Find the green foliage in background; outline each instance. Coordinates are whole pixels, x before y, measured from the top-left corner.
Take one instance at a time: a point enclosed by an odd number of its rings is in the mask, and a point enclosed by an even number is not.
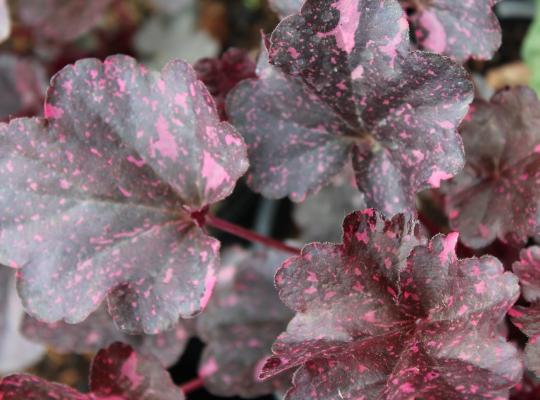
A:
[[[536,8],[534,20],[530,27],[522,47],[522,55],[523,59],[531,71],[531,77],[530,86],[535,89],[538,95],[540,95],[540,0],[536,0],[535,3]]]

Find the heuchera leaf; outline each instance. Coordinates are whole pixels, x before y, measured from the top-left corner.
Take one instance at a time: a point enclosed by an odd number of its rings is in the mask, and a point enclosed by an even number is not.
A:
[[[397,0],[307,0],[300,13],[284,19],[271,35],[270,61],[285,72],[299,76],[293,79],[270,68],[259,69],[259,80],[242,83],[231,95],[227,109],[231,120],[244,136],[248,145],[251,164],[250,184],[257,191],[271,197],[289,196],[297,202],[326,184],[343,168],[351,154],[359,189],[365,193],[367,204],[390,214],[415,208],[415,193],[426,188],[439,186],[441,181],[454,175],[463,167],[463,149],[456,128],[464,116],[473,94],[472,86],[463,68],[438,55],[410,50],[407,20]]]
[[[359,399],[482,399],[506,395],[509,388],[519,381],[522,371],[521,361],[516,348],[499,335],[496,328],[519,295],[517,277],[504,270],[500,262],[492,256],[458,260],[454,252],[458,234],[437,235],[425,246],[419,235],[419,223],[403,213],[388,220],[372,208],[349,215],[344,222],[343,244],[315,243],[307,245],[299,256],[288,259],[276,273],[276,283],[281,299],[297,313],[273,347],[274,356],[267,361],[261,376],[266,377],[290,368],[300,366],[293,379],[294,387],[288,392],[287,399]]]
[[[269,4],[272,9],[277,13],[280,18],[283,18],[292,14],[296,13],[300,10],[303,0],[269,0]]]
[[[91,393],[83,394],[67,386],[50,382],[38,377],[22,374],[5,377],[0,383],[0,400],[42,400],[46,399],[67,400],[181,400],[185,398],[179,388],[174,385],[168,373],[157,360],[151,357],[142,357],[127,345],[117,342],[99,352],[94,359],[92,364],[90,378]]]
[[[41,113],[43,106],[43,102],[47,86],[47,82],[45,72],[42,66],[36,61],[19,57],[9,54],[0,54],[0,92],[4,94],[0,98],[0,120],[7,121],[9,117],[33,116]]]
[[[538,214],[538,204],[540,198],[540,103],[532,90],[523,87],[505,89],[495,94],[490,102],[476,100],[467,119],[460,128],[464,143],[466,156],[466,167],[445,188],[447,195],[447,212],[452,230],[459,231],[463,243],[472,248],[481,248],[493,242],[496,238],[517,243],[524,243],[528,237],[539,233]]]
[[[71,0],[66,2],[65,0],[44,0],[37,2],[33,0],[17,0],[16,5],[16,12],[22,24],[31,27],[35,32],[36,37],[39,39],[52,40],[60,42],[68,42],[74,40],[94,27],[110,4],[112,0]]]
[[[32,365],[40,359],[45,351],[44,347],[31,342],[21,334],[19,328],[24,314],[24,310],[16,292],[15,281],[15,271],[4,266],[0,266],[0,376],[21,370]]]
[[[416,40],[421,49],[449,56],[457,61],[466,62],[469,58],[485,60],[490,59],[501,45],[501,27],[492,7],[501,0],[482,0],[466,1],[444,0],[400,0],[404,8],[408,10],[409,19],[414,29]]]
[[[517,306],[511,310],[510,314],[512,318],[512,322],[530,338],[525,349],[525,357],[526,367],[531,370],[536,374],[540,376],[540,275],[540,246],[533,246],[521,251],[520,256],[520,260],[513,264],[513,271],[519,277],[524,298],[533,304],[529,307]]]
[[[65,68],[53,78],[45,106],[45,119],[17,119],[0,126],[0,173],[3,183],[0,189],[0,262],[18,268],[18,289],[26,309],[32,316],[49,323],[63,320],[69,323],[80,323],[107,298],[110,313],[120,328],[130,333],[156,333],[173,327],[180,317],[190,317],[200,312],[208,302],[215,280],[214,271],[219,258],[219,242],[205,234],[190,217],[190,213],[226,197],[247,168],[245,144],[229,123],[220,122],[212,98],[189,65],[181,61],[172,61],[160,74],[149,71],[127,56],[113,56],[104,61],[85,59]]]
[[[156,335],[126,335],[115,326],[105,307],[101,307],[80,324],[68,324],[61,322],[48,324],[26,315],[20,328],[24,336],[36,342],[43,343],[59,352],[68,353],[72,352],[81,354],[88,353],[93,353],[115,342],[121,342],[131,345],[137,353],[148,354],[153,354],[164,366],[168,367],[174,364],[182,354],[191,335],[190,328],[187,323],[181,321],[172,329]]]
[[[273,282],[275,270],[287,256],[283,253],[265,250],[247,251],[235,248],[224,254],[224,262],[219,273],[215,292],[206,310],[197,320],[197,329],[202,338],[207,344],[200,363],[199,375],[203,377],[205,386],[211,393],[221,396],[231,396],[236,395],[246,398],[272,393],[277,390],[284,390],[290,386],[291,378],[290,374],[285,373],[271,380],[263,382],[257,379],[258,370],[270,352],[271,345],[293,316],[290,310],[279,301]]]
[[[198,61],[193,67],[197,73],[199,79],[204,82],[208,89],[215,99],[222,120],[226,120],[225,105],[225,99],[228,93],[242,80],[256,77],[255,72],[256,64],[251,59],[246,51],[240,49],[232,48],[224,53],[220,58],[204,58]]]

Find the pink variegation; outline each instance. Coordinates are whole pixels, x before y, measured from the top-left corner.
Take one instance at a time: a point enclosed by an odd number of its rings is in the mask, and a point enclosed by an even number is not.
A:
[[[540,195],[540,101],[531,89],[524,87],[518,87],[510,89],[504,89],[496,93],[489,102],[479,99],[474,101],[469,115],[460,128],[466,152],[466,165],[462,172],[444,186],[447,195],[446,208],[452,230],[460,231],[460,237],[464,244],[475,249],[485,247],[497,239],[519,245],[525,243],[527,239],[540,233],[539,209]]]
[[[463,147],[456,129],[466,113],[473,94],[472,85],[465,70],[445,57],[411,49],[406,16],[397,0],[309,0],[304,3],[301,12],[283,19],[270,37],[269,58],[273,67],[264,63],[264,51],[258,71],[259,79],[242,82],[229,98],[227,109],[230,119],[246,139],[252,168],[247,181],[255,191],[274,198],[289,196],[297,202],[329,183],[344,167],[351,156],[359,189],[364,193],[368,206],[378,208],[388,215],[415,209],[415,194],[423,189],[440,186],[440,182],[455,175],[463,167]]]
[[[403,6],[408,12],[409,19],[413,27],[417,43],[423,49],[448,56],[460,62],[464,62],[471,58],[485,60],[490,59],[501,44],[501,27],[492,7],[501,0],[470,0],[466,1],[444,0],[400,0]]]
[[[190,317],[200,312],[208,302],[215,280],[215,270],[219,260],[219,242],[205,233],[189,215],[228,196],[247,167],[244,142],[231,125],[220,121],[211,96],[190,66],[180,60],[169,63],[160,74],[148,70],[127,56],[113,56],[104,61],[86,59],[66,67],[53,78],[45,106],[45,119],[17,119],[0,126],[0,174],[3,184],[0,200],[0,261],[18,269],[19,292],[28,313],[48,323],[64,320],[69,323],[80,323],[107,298],[109,311],[120,328],[130,333],[156,333],[174,327],[179,316]]]
[[[250,78],[255,78],[255,63],[246,52],[240,49],[232,48],[224,53],[219,59],[215,58],[205,58],[198,61],[193,67],[197,73],[199,79],[204,82],[207,87],[214,98],[222,120],[226,120],[225,105],[225,99],[228,94],[240,81]]]
[[[43,400],[47,399],[66,400],[185,400],[184,394],[173,383],[168,373],[157,360],[149,356],[144,357],[134,352],[132,348],[127,345],[117,342],[99,352],[94,358],[91,370],[90,379],[91,393],[83,394],[67,386],[50,382],[38,377],[23,374],[7,376],[0,381],[0,400]]]
[[[275,280],[282,301],[296,311],[296,315],[273,345],[274,356],[267,361],[261,377],[268,377],[291,368],[299,367],[293,378],[294,387],[287,393],[286,400],[383,399],[408,400],[413,397],[431,399],[482,399],[507,395],[509,389],[519,381],[522,371],[521,360],[516,348],[499,335],[496,328],[519,295],[517,277],[505,271],[496,257],[487,257],[458,260],[454,251],[458,234],[438,235],[426,244],[420,236],[418,222],[403,213],[388,219],[371,209],[349,215],[344,221],[343,244],[315,243],[307,245],[300,256],[288,259],[277,272]]]
[[[525,350],[525,357],[526,367],[540,377],[540,246],[532,246],[521,251],[520,256],[520,260],[513,264],[513,271],[519,277],[524,298],[532,304],[529,307],[517,306],[510,311],[510,315],[513,323],[529,337]]]

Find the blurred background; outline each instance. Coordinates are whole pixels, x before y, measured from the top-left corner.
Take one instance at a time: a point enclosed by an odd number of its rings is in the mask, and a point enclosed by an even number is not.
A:
[[[204,58],[218,57],[232,47],[244,49],[252,60],[256,60],[261,32],[270,32],[280,20],[266,0],[13,0],[7,2],[11,23],[11,34],[0,46],[0,119],[6,121],[14,117],[40,115],[48,79],[65,65],[86,57],[104,58],[109,55],[120,53],[131,55],[154,69],[159,69],[171,59],[180,58],[192,63]],[[473,73],[479,94],[488,98],[493,91],[506,85],[529,84],[540,90],[540,35],[539,28],[532,28],[526,42],[527,34],[536,14],[534,0],[504,0],[495,7],[503,29],[503,45],[493,59],[488,62],[469,62],[467,67]],[[62,382],[86,392],[90,355],[61,354],[44,346],[27,341],[18,331],[22,311],[7,282],[11,278],[6,275],[4,285],[0,284],[0,302],[10,306],[0,316],[0,376],[15,371],[24,370],[51,380]],[[240,183],[232,196],[219,206],[217,214],[224,219],[278,238],[295,238],[303,231],[302,240],[323,238],[315,237],[324,227],[324,221],[320,222],[310,237],[310,225],[315,207],[308,202],[300,207],[292,205],[288,200],[274,201],[263,199]],[[182,357],[170,370],[173,380],[180,384],[196,377],[198,362],[204,345],[197,339],[191,339]],[[341,204],[339,199],[345,197],[335,193],[325,199],[329,212],[321,212],[321,201],[317,205],[319,215],[334,213],[340,217],[356,206],[350,202]],[[188,395],[190,399],[220,399],[202,389]],[[230,236],[215,232],[224,245],[245,244]],[[203,73],[215,66],[210,60],[201,66]],[[325,239],[339,235],[338,226]],[[331,215],[329,225],[335,225],[335,215]],[[268,396],[259,399],[272,399]]]

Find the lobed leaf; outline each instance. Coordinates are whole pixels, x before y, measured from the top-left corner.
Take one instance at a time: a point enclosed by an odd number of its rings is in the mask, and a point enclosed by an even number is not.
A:
[[[67,386],[49,382],[41,378],[24,374],[7,376],[0,381],[0,392],[2,400],[41,400],[45,399],[66,400],[119,400],[123,399],[136,400],[181,400],[185,398],[180,389],[175,386],[167,372],[156,359],[149,357],[142,357],[127,345],[117,342],[99,352],[94,359],[92,364],[90,378],[91,393],[83,394]]]
[[[498,91],[490,101],[476,100],[471,109],[471,113],[460,128],[464,143],[466,155],[466,167],[445,188],[447,196],[447,213],[452,229],[460,232],[462,242],[471,248],[483,248],[498,239],[519,244],[525,242],[528,236],[535,236],[539,231],[537,204],[540,199],[540,119],[540,102],[533,91],[526,86]]]
[[[415,38],[421,49],[448,56],[459,62],[464,62],[470,59],[490,60],[501,45],[501,27],[492,7],[501,0],[481,0],[457,2],[453,0],[400,0],[404,8],[408,10],[409,21],[414,28]]]
[[[530,307],[517,306],[511,310],[510,314],[513,323],[530,338],[525,348],[525,359],[526,367],[536,374],[540,376],[540,302],[540,246],[533,246],[520,251],[520,260],[515,262],[512,267],[514,273],[519,277],[523,295],[527,301],[532,302]]]
[[[254,189],[269,197],[290,197],[297,202],[326,185],[352,157],[358,187],[364,193],[368,206],[379,208],[388,214],[415,209],[415,194],[420,190],[439,186],[440,182],[455,175],[463,166],[463,149],[456,128],[464,117],[472,96],[472,84],[463,68],[438,55],[410,50],[406,17],[396,0],[307,0],[300,13],[284,19],[271,35],[269,52],[270,62],[287,74],[276,71],[262,62],[258,79],[242,83],[230,96],[227,109],[231,120],[244,136],[248,145],[252,169],[247,181]]]
[[[53,78],[45,106],[45,119],[17,119],[0,126],[0,173],[3,183],[0,193],[0,262],[18,268],[18,289],[26,309],[32,316],[49,323],[61,320],[70,323],[82,322],[107,298],[109,311],[118,326],[129,333],[156,333],[169,329],[182,317],[192,317],[206,306],[215,281],[215,269],[219,259],[219,242],[209,236],[191,219],[190,214],[226,197],[247,167],[244,142],[229,124],[220,122],[213,100],[190,66],[181,61],[172,61],[160,74],[149,71],[127,56],[112,56],[103,62],[93,59],[86,59],[66,67]]]
[[[197,320],[197,330],[206,345],[199,367],[199,375],[203,377],[205,386],[211,393],[221,396],[238,396],[250,398],[289,388],[291,379],[290,374],[283,374],[271,380],[262,382],[256,378],[261,364],[270,353],[270,347],[277,336],[286,326],[293,314],[279,300],[273,284],[274,271],[286,257],[284,253],[262,250],[246,251],[234,248],[225,254],[223,266],[220,270],[215,292],[206,310]]]
[[[500,262],[492,256],[460,260],[454,255],[458,234],[437,235],[426,244],[419,234],[419,223],[407,215],[399,214],[388,220],[377,211],[369,209],[348,215],[344,223],[343,244],[315,243],[306,246],[300,256],[288,259],[277,272],[275,280],[281,300],[297,313],[273,346],[274,356],[267,361],[261,373],[262,378],[299,366],[293,380],[294,387],[288,392],[286,399],[368,399],[410,399],[414,396],[429,399],[484,399],[488,396],[503,396],[521,379],[522,367],[517,349],[498,334],[496,328],[519,295],[517,280],[513,274],[505,272]]]
[[[128,335],[119,330],[115,325],[104,307],[101,307],[80,324],[67,324],[62,322],[46,323],[26,315],[22,322],[21,331],[25,337],[35,342],[41,343],[53,348],[58,352],[67,353],[95,353],[100,349],[108,346],[115,342],[121,342],[129,345],[137,352],[143,354],[153,354],[165,367],[169,367],[176,363],[183,352],[192,333],[190,328],[186,322],[180,320],[178,324],[170,330],[154,335]]]

